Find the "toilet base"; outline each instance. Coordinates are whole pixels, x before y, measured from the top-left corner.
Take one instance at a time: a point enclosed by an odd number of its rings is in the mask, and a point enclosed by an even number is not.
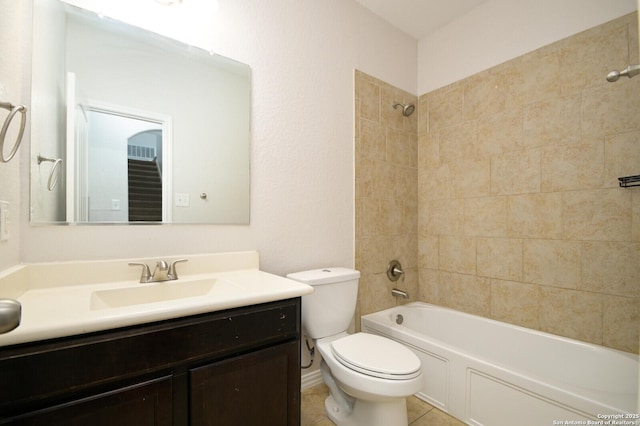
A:
[[[325,399],[325,409],[328,416],[337,426],[408,426],[406,403],[406,398],[399,398],[386,402],[376,401],[356,400],[353,407],[353,411],[349,414],[344,412],[335,401],[331,395]]]

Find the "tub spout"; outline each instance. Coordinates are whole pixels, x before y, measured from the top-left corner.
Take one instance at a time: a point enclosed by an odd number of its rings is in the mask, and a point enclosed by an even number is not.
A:
[[[391,291],[392,295],[396,297],[401,297],[407,299],[409,298],[409,294],[406,292],[396,288],[393,288]]]

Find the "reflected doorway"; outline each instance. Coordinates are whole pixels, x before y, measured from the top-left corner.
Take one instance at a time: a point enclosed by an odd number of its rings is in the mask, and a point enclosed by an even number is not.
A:
[[[158,222],[162,220],[162,129],[151,129],[139,132],[127,139],[128,193],[128,221],[133,222],[145,221]]]
[[[87,195],[82,210],[76,216],[90,222],[159,222],[171,220],[170,197],[170,166],[167,157],[170,146],[170,119],[153,113],[134,112],[112,106],[108,108],[89,104],[84,106],[86,120],[85,127],[85,136],[77,138],[78,148],[83,145],[86,157],[85,166],[76,167],[78,182],[85,187],[77,193]]]

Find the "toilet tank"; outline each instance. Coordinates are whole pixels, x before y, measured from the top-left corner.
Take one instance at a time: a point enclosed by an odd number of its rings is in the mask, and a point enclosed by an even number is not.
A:
[[[302,297],[301,317],[302,327],[305,335],[313,339],[317,339],[347,331],[355,312],[360,272],[352,269],[337,267],[305,271],[288,274],[287,278],[307,284],[315,288],[313,293]]]

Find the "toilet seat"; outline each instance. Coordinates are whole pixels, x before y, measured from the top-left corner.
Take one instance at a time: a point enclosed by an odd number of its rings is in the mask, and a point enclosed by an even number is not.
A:
[[[399,343],[381,336],[365,333],[357,333],[343,337],[331,342],[332,354],[341,364],[350,369],[371,376],[385,379],[398,380],[406,380],[414,378],[421,374],[421,364],[419,358],[410,350]]]

